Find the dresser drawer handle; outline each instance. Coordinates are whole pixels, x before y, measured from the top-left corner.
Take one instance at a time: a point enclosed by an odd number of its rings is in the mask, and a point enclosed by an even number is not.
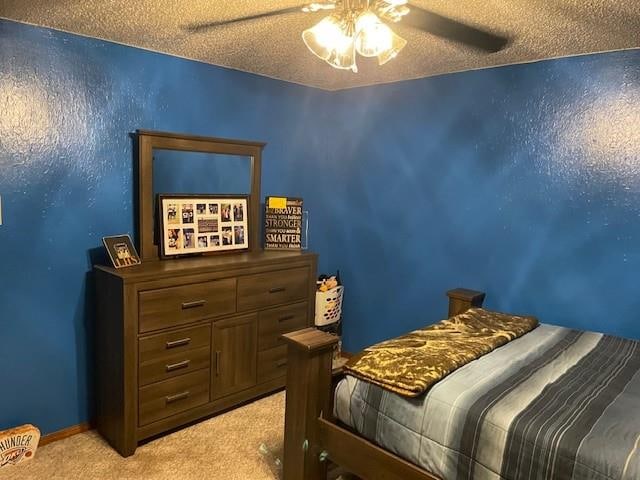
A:
[[[270,294],[276,293],[283,292],[287,289],[284,287],[274,287],[268,290]]]
[[[206,304],[206,300],[196,300],[198,301],[185,302],[181,304],[183,310],[200,307],[204,306]]]
[[[190,363],[190,360],[186,360],[170,365],[166,365],[166,372],[170,372],[188,367]]]
[[[190,394],[190,392],[188,391],[184,391],[184,392],[174,395],[165,397],[166,401],[167,404],[171,403],[188,398]]]
[[[181,346],[188,345],[191,341],[191,337],[186,337],[188,338],[178,339],[180,340],[170,341],[166,342],[166,348],[168,349],[175,348]]]
[[[278,322],[285,322],[285,321],[293,319],[296,316],[292,314],[290,315],[288,315],[282,316],[278,318]]]
[[[276,362],[276,367],[282,367],[288,364],[286,359],[283,360],[279,360],[281,361]]]

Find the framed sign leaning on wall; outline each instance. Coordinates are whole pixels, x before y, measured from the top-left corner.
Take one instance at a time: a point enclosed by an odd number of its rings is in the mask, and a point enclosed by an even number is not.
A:
[[[139,265],[141,261],[137,252],[129,235],[124,235],[103,237],[103,242],[110,259],[115,269]]]
[[[264,240],[264,248],[268,250],[298,250],[302,249],[303,220],[303,198],[279,197],[268,196],[265,200],[265,217]]]
[[[248,250],[248,197],[244,195],[171,195],[159,194],[158,199],[158,211],[160,230],[160,253],[162,258],[169,258],[178,256]]]

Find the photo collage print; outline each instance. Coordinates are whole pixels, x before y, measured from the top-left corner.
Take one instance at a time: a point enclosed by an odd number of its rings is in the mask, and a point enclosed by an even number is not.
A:
[[[168,256],[185,254],[244,249],[248,248],[247,215],[247,198],[164,198],[162,200],[163,230],[163,253]]]

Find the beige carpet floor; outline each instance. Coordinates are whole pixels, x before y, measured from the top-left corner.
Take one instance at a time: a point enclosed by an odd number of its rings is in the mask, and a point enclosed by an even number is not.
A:
[[[116,452],[94,431],[83,433],[39,448],[33,460],[21,465],[4,468],[0,473],[0,479],[55,479],[108,480],[122,479],[177,480],[183,479],[232,480],[273,480],[278,478],[272,469],[273,459],[259,453],[260,444],[264,443],[275,456],[281,458],[284,426],[284,391],[155,440],[139,447],[134,456],[124,459]]]

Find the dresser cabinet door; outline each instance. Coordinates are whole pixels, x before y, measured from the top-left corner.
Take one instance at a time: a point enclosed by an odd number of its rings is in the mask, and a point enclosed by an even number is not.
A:
[[[251,387],[256,384],[257,329],[257,314],[251,314],[215,322],[213,328],[213,339],[212,380],[213,392],[212,397],[216,399]]]

